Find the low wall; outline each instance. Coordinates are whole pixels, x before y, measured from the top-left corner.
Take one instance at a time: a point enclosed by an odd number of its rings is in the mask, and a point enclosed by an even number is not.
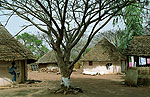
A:
[[[126,76],[125,81],[127,85],[135,86],[140,85],[147,85],[145,86],[150,85],[150,67],[132,67],[134,68],[129,68],[126,72]]]
[[[149,87],[150,83],[150,67],[137,67],[138,73],[138,85],[148,85]]]
[[[132,86],[137,86],[138,76],[138,72],[137,68],[131,68],[127,70],[126,69],[126,74],[125,81],[127,85]]]

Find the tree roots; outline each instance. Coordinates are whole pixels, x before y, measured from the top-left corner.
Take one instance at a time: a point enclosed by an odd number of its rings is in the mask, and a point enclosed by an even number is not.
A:
[[[70,87],[69,88],[62,86],[60,86],[62,87],[56,90],[50,92],[53,92],[51,93],[58,94],[65,94],[63,95],[70,94],[74,94],[83,93],[82,89],[78,87],[74,88]]]

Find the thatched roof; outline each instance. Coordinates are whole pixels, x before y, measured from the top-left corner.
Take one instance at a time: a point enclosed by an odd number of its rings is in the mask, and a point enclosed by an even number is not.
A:
[[[36,63],[43,63],[41,64],[46,63],[57,63],[55,51],[53,50],[51,51],[50,51],[44,55],[39,59],[38,60]]]
[[[9,32],[1,25],[3,24],[0,24],[0,61],[7,61],[20,60],[24,60],[26,59],[31,60],[35,60],[35,58],[31,52],[24,46],[14,38],[13,38]]]
[[[129,43],[125,53],[126,55],[141,56],[150,56],[150,36],[146,35],[142,35],[140,36],[135,36]]]
[[[84,56],[81,60],[82,61],[119,61],[122,60],[120,59],[124,57],[122,55],[119,51],[119,49],[118,49],[111,43],[105,38],[101,38],[103,39],[99,41],[98,44],[97,44],[86,54]]]
[[[36,63],[40,64],[51,63],[57,63],[56,54],[54,50],[52,50],[50,51],[44,55],[39,59],[38,60]],[[73,61],[72,57],[71,59],[70,57],[70,61]]]

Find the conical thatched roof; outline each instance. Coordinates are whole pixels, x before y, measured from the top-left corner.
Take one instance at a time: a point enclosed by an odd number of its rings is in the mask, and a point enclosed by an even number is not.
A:
[[[50,51],[41,57],[36,63],[57,63],[55,52],[53,49],[52,51]]]
[[[56,55],[54,50],[50,51],[44,55],[39,59],[38,60],[36,63],[40,64],[39,63],[45,64],[43,63],[57,63]],[[71,59],[70,57],[70,61],[73,61],[72,57]]]
[[[30,60],[35,60],[35,58],[31,52],[24,46],[22,44],[12,37],[10,33],[0,24],[0,61],[6,61],[21,60],[27,59]]]
[[[103,39],[99,41],[98,44],[97,44],[86,54],[85,55],[81,60],[82,61],[117,61],[122,60],[120,59],[124,57],[122,55],[117,48],[105,38],[101,38]]]
[[[129,43],[125,53],[126,55],[141,56],[150,56],[150,36],[146,35],[142,35],[140,36],[135,36]]]

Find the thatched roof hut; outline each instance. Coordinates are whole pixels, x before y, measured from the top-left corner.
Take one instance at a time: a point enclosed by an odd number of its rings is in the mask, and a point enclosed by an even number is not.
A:
[[[41,57],[36,63],[40,64],[51,63],[57,63],[56,54],[54,50],[52,50],[50,51]],[[70,61],[74,60],[72,59],[71,57]]]
[[[127,71],[126,72],[126,83],[129,85],[150,85],[150,82],[147,80],[150,80],[150,72],[149,74],[150,68],[150,36],[148,35],[143,35],[139,36],[134,36],[132,40],[129,43],[126,49],[125,54],[126,56],[127,54],[128,60],[128,67],[129,67]]]
[[[15,60],[16,70],[17,75],[16,78],[16,82],[19,83],[24,81],[27,80],[27,64],[30,63],[35,62],[35,58],[31,51],[29,50],[23,45],[14,38],[11,35],[2,25],[1,23],[0,25],[0,78],[7,78],[12,79],[12,75],[10,74],[9,73],[9,69],[11,68],[13,60],[14,62]]]
[[[97,44],[86,54],[84,56],[81,60],[82,64],[84,68],[83,71],[86,72],[94,72],[102,74],[106,74],[121,73],[119,72],[124,71],[125,65],[124,66],[125,62],[124,63],[121,61],[126,59],[125,58],[116,47],[105,38],[101,38],[103,39],[99,41],[98,44]]]
[[[18,60],[22,60],[27,59],[28,61],[28,62],[36,59],[35,58],[33,55],[30,50],[29,50],[19,42],[11,36],[11,34],[6,30],[8,29],[5,29],[0,23],[0,61],[9,61]]]
[[[130,41],[126,50],[125,54],[131,56],[146,56],[144,57],[149,56],[150,56],[150,36],[148,35],[144,35],[140,36],[136,36]]]
[[[38,64],[38,68],[40,69],[49,67],[49,70],[51,66],[51,68],[56,67],[57,67],[57,62],[56,55],[54,50],[53,50],[51,51],[50,51],[44,55],[39,59],[38,60],[36,63]]]
[[[85,55],[81,60],[88,61],[118,61],[122,59],[123,57],[119,50],[120,49],[118,49],[111,43],[105,38],[103,38],[97,43],[99,44],[97,44],[86,54]]]
[[[57,63],[55,51],[53,50],[51,51],[50,51],[41,57],[36,63],[40,63],[38,64],[42,63],[40,64],[49,63]]]
[[[54,50],[52,50],[50,51],[44,55],[39,59],[38,60],[36,63],[37,63],[39,68],[53,67],[57,67],[58,66],[56,56],[56,54]],[[72,60],[73,59],[69,60],[72,61]]]

